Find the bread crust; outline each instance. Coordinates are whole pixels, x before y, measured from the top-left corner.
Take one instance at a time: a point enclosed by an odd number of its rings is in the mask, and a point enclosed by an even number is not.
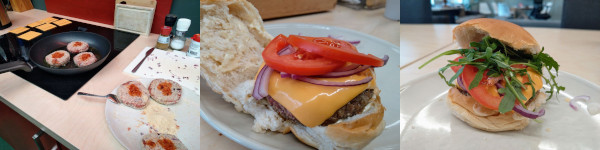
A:
[[[488,35],[493,38],[497,39],[503,43],[517,50],[523,50],[526,52],[524,53],[535,54],[541,51],[539,44],[532,35],[523,28],[515,24],[506,21],[494,19],[484,18],[477,19],[473,19],[462,23],[453,29],[453,38],[458,44],[462,48],[469,48],[469,42],[479,42],[484,36]]]
[[[447,97],[447,103],[454,116],[455,116],[469,125],[475,128],[482,130],[491,132],[495,132],[515,130],[520,130],[526,127],[529,123],[530,119],[524,117],[514,111],[510,111],[503,114],[498,113],[490,115],[477,115],[473,109],[474,105],[478,105],[478,103],[473,97],[464,95],[460,93],[458,89],[453,87],[454,88],[449,89]],[[545,103],[545,95],[541,93],[527,107],[531,109],[541,107],[541,104]]]
[[[201,34],[200,59],[202,63],[200,64],[201,76],[208,81],[208,84],[215,93],[222,94],[224,99],[229,102],[234,104],[236,110],[243,111],[243,106],[240,99],[235,98],[231,93],[242,82],[253,79],[262,62],[261,53],[264,48],[270,41],[273,37],[265,31],[258,10],[252,6],[252,4],[244,0],[202,0],[200,12],[201,26]]]

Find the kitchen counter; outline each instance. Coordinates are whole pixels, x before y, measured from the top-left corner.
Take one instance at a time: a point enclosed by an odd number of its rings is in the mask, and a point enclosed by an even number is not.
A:
[[[393,21],[388,19],[383,16],[385,8],[373,10],[355,10],[343,6],[337,5],[334,9],[327,12],[317,13],[283,18],[265,21],[264,25],[283,23],[299,23],[318,24],[341,27],[346,28],[368,34],[384,40],[396,45],[400,45],[400,26],[398,21]],[[248,149],[231,140],[217,131],[205,121],[201,118],[201,135],[202,149]]]
[[[590,81],[596,85],[600,85],[600,70],[598,67],[600,60],[596,57],[600,55],[600,30],[560,29],[562,28],[547,28],[525,27],[526,30],[538,41],[539,45],[545,48],[545,52],[554,58],[560,65],[560,71],[567,72],[578,76]],[[457,25],[435,24],[411,25],[401,24],[401,31],[402,46],[400,50],[402,58],[411,59],[410,63],[401,66],[400,75],[400,79],[401,85],[410,81],[416,79],[429,73],[437,72],[438,69],[446,65],[448,60],[453,60],[456,56],[447,56],[441,57],[419,70],[419,66],[435,56],[445,51],[458,48],[452,41],[452,29]],[[402,55],[411,54],[410,58]]]
[[[22,79],[11,72],[0,74],[0,101],[7,105],[31,122],[43,130],[55,139],[70,149],[124,149],[113,136],[110,131],[105,120],[104,112],[106,100],[102,98],[98,98],[78,96],[73,96],[65,101]],[[140,36],[101,70],[79,90],[91,93],[109,93],[116,87],[122,83],[136,78],[121,72],[137,55],[141,51],[148,46],[154,46],[158,37],[156,33],[148,36]],[[11,30],[48,17],[55,16],[109,28],[113,28],[113,26],[46,12],[41,10],[32,9],[21,13],[12,11],[8,13],[13,25],[9,28],[0,31],[0,34],[4,34]]]

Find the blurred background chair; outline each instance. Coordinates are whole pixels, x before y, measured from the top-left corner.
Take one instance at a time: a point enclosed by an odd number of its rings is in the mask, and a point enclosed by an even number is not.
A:
[[[565,0],[563,6],[563,13],[561,21],[561,27],[564,28],[590,29],[600,29],[600,0]]]

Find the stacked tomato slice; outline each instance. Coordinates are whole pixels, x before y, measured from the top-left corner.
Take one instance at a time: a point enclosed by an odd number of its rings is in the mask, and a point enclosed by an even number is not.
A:
[[[347,62],[378,67],[385,65],[383,60],[372,55],[363,54],[358,52],[355,46],[345,41],[327,37],[310,37],[295,35],[291,35],[288,37],[280,34],[271,41],[265,48],[262,55],[266,65],[278,71],[298,75],[307,76],[320,75],[328,73],[347,64]],[[280,55],[279,52],[288,46],[291,46],[291,54]]]

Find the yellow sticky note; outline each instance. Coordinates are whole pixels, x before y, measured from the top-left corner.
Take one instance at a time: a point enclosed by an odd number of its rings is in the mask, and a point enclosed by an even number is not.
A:
[[[35,27],[42,31],[47,31],[52,29],[56,27],[55,25],[49,24],[45,24],[37,27]]]
[[[30,27],[35,27],[43,24],[44,23],[37,22],[33,22],[33,23],[26,25]]]
[[[37,22],[41,23],[50,23],[55,21],[58,20],[58,19],[51,17],[43,19]]]
[[[14,29],[8,32],[15,34],[19,34],[24,32],[30,29],[26,27],[20,27],[15,29]]]
[[[62,26],[67,25],[71,23],[72,22],[66,19],[62,19],[57,21],[51,22],[59,26]]]
[[[30,40],[35,38],[41,35],[41,33],[33,31],[30,31],[26,33],[19,36],[18,37],[18,38],[29,41]]]

